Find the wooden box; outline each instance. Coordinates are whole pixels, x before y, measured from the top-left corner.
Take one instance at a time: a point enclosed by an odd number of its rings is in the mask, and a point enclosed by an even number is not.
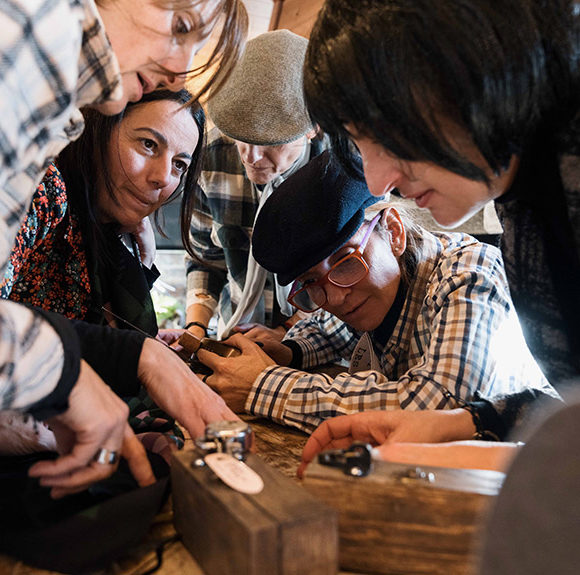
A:
[[[175,526],[182,537],[184,544],[202,568],[205,575],[335,575],[338,567],[338,539],[337,512],[316,499],[293,480],[285,476],[265,463],[256,455],[248,456],[246,463],[262,477],[265,487],[258,495],[246,495],[228,487],[207,467],[196,467],[193,463],[198,456],[194,451],[175,453],[172,465],[172,474]]]
[[[367,573],[400,574],[459,575],[472,573],[482,515],[498,492],[504,477],[503,473],[480,470],[450,469],[431,467],[418,468],[413,466],[383,462],[374,462],[372,472],[366,477],[358,478],[345,475],[342,470],[314,463],[307,468],[303,483],[304,487],[319,499],[325,501],[339,512],[339,562],[341,569]]]

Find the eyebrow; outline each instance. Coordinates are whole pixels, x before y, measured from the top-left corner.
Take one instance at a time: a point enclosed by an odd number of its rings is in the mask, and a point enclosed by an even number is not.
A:
[[[162,146],[167,147],[168,143],[166,137],[162,134],[156,130],[151,128],[145,127],[137,128],[136,129],[137,132],[146,132],[152,134],[157,139],[158,139]],[[192,159],[192,155],[185,152],[181,152],[176,155],[176,157],[185,158],[190,160]]]

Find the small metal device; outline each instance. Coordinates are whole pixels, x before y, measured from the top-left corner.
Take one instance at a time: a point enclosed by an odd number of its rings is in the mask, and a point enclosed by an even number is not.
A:
[[[232,421],[227,420],[212,423],[206,426],[205,432],[204,436],[195,440],[196,447],[205,454],[212,453],[225,453],[239,460],[244,460],[245,455],[249,452],[253,444],[253,432],[250,426],[242,421]]]
[[[370,473],[372,465],[372,448],[370,444],[360,442],[356,442],[346,449],[340,449],[330,450],[320,453],[318,457],[318,462],[323,465],[334,467],[341,468],[346,475],[357,477],[364,477]]]

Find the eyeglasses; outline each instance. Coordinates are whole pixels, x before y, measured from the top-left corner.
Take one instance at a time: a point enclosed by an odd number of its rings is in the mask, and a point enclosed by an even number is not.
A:
[[[293,284],[287,300],[290,304],[305,312],[313,312],[324,306],[327,301],[327,296],[324,284],[328,282],[336,286],[346,288],[356,284],[366,277],[369,271],[369,266],[362,256],[371,235],[379,220],[382,212],[379,212],[372,220],[361,242],[355,251],[345,256],[336,262],[324,276],[316,280],[307,280],[303,282],[296,280]]]

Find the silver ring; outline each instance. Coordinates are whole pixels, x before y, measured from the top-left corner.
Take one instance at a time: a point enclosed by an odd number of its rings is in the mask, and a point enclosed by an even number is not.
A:
[[[100,448],[97,452],[94,457],[94,461],[100,464],[110,464],[112,465],[118,462],[119,457],[118,452],[109,450],[104,448]]]

